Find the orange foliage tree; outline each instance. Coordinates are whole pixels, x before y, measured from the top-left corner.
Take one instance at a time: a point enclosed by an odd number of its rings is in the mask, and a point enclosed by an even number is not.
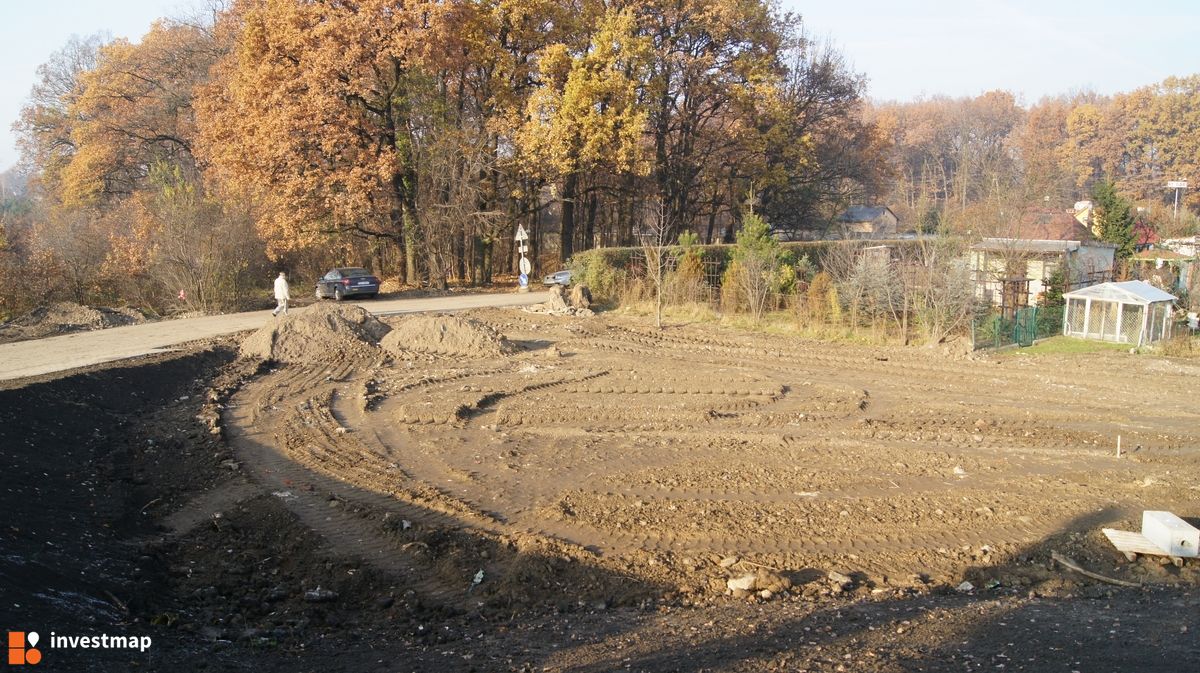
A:
[[[258,226],[274,252],[310,247],[332,236],[350,235],[388,238],[405,248],[405,278],[416,279],[419,224],[417,207],[421,109],[416,107],[429,85],[428,75],[456,47],[455,25],[467,20],[465,5],[430,1],[398,3],[385,0],[346,2],[298,3],[280,0],[246,0],[237,4],[227,20],[236,22],[237,46],[216,68],[214,81],[197,102],[201,115],[201,155],[215,167],[226,185],[241,185],[261,205]]]

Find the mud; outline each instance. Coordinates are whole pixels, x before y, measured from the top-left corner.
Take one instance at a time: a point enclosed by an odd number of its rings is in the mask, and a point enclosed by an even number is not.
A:
[[[452,356],[397,358],[374,346],[333,351],[321,364],[264,363],[221,344],[0,390],[0,452],[6,475],[0,494],[0,622],[29,630],[154,636],[150,654],[51,650],[37,670],[414,671],[820,671],[1107,670],[1172,671],[1200,656],[1200,637],[1190,617],[1200,611],[1196,568],[1124,561],[1098,533],[1101,525],[1135,528],[1141,508],[1173,509],[1196,522],[1195,366],[1121,354],[949,363],[926,351],[865,349],[682,326],[660,332],[624,319],[576,320],[497,310],[466,314],[509,338],[517,352],[474,359]],[[1049,550],[1059,550],[1094,571],[1144,583],[1139,590],[1104,585],[1048,564]],[[1108,442],[1117,431],[1132,453],[1118,460]]]

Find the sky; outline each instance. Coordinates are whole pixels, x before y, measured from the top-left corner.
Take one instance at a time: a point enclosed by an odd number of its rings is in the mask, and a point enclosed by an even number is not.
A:
[[[783,8],[800,14],[811,37],[830,42],[844,53],[852,68],[868,78],[868,95],[877,100],[906,100],[937,95],[972,96],[994,89],[1008,89],[1029,105],[1045,96],[1083,90],[1106,94],[1127,91],[1174,76],[1200,72],[1200,40],[1195,39],[1195,28],[1200,25],[1200,3],[1195,0],[1038,0],[780,0]],[[35,80],[37,67],[73,35],[85,36],[99,32],[137,40],[157,17],[183,15],[201,4],[198,0],[0,0],[0,172],[18,161],[12,126]]]

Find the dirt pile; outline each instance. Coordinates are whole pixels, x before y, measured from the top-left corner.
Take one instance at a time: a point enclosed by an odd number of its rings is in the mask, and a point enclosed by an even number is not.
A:
[[[570,301],[561,286],[556,285],[549,288],[550,298],[545,302],[525,307],[523,310],[527,312],[554,315],[569,315],[583,317],[593,316],[594,312],[590,309],[591,301],[590,291],[584,286],[577,286],[572,291],[569,297]]]
[[[47,306],[40,306],[7,324],[0,325],[0,342],[40,338],[57,334],[94,330],[143,323],[147,320],[142,313],[134,309],[124,308],[89,307],[71,302],[60,302]]]
[[[360,307],[341,304],[317,304],[306,310],[277,318],[245,339],[241,346],[241,355],[267,360],[304,363],[334,359],[345,354],[369,354],[376,350],[379,343],[391,328]]]
[[[397,355],[415,352],[475,358],[502,356],[516,352],[516,347],[492,327],[477,321],[450,315],[415,315],[403,318],[393,324],[391,332],[382,340],[381,345],[385,350]]]

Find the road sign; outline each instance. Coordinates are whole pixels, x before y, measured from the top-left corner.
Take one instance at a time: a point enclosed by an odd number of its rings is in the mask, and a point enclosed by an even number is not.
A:
[[[518,253],[524,254],[528,252],[528,246],[524,244],[521,244],[518,249]]]
[[[1185,180],[1179,180],[1175,181],[1169,181],[1167,184],[1168,189],[1175,189],[1174,202],[1174,218],[1177,222],[1178,216],[1179,189],[1187,189],[1189,183]]]
[[[519,242],[528,240],[529,238],[528,234],[523,226],[519,224],[519,227],[514,240]]]
[[[521,273],[519,277],[519,285],[523,288],[528,286],[529,279],[527,273]]]
[[[529,259],[525,257],[521,257],[519,264],[519,268],[522,275],[526,275],[530,273],[531,269],[531,265]]]

